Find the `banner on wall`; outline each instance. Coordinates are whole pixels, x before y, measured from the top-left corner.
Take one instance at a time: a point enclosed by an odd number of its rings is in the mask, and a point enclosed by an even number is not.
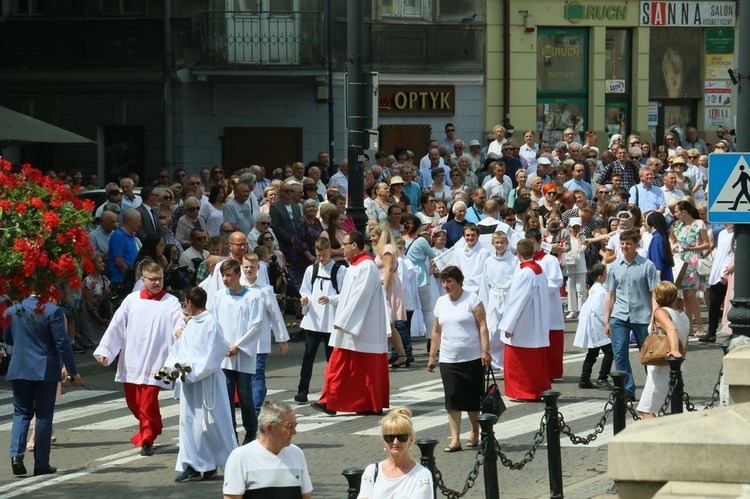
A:
[[[727,106],[731,104],[730,100],[731,94],[731,84],[730,80],[706,80],[704,86],[705,106]]]
[[[733,54],[706,54],[706,80],[728,79],[728,69],[732,68],[733,64]]]
[[[726,126],[727,128],[731,128],[732,124],[731,113],[731,107],[705,107],[705,129],[713,128],[717,128],[722,125]]]
[[[726,27],[735,26],[736,12],[736,3],[732,1],[705,2],[701,1],[640,1],[640,26],[659,27]]]

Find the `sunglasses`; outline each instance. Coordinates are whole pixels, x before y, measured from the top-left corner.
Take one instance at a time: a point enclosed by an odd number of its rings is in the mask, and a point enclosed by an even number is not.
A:
[[[386,443],[393,443],[396,438],[399,442],[403,443],[407,442],[410,436],[409,434],[384,434],[383,437]]]

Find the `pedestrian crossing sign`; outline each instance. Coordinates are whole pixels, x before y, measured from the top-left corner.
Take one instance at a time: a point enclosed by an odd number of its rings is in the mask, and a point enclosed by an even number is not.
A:
[[[709,155],[709,164],[708,203],[709,207],[708,218],[711,223],[750,223],[750,153],[714,153]]]

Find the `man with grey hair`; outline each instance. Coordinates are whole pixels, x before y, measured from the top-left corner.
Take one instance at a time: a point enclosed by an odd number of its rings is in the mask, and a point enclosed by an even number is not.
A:
[[[469,191],[473,191],[478,185],[478,180],[476,175],[470,167],[472,164],[472,159],[471,155],[467,153],[463,153],[458,157],[457,163],[459,170],[463,173],[464,177],[464,184]]]
[[[247,242],[248,252],[252,252],[258,244],[258,239],[263,232],[268,231],[274,236],[274,242],[273,249],[278,251],[279,247],[271,226],[271,216],[267,213],[261,211],[256,218],[254,227],[247,235]]]
[[[119,187],[116,183],[112,182],[105,185],[105,199],[103,203],[96,208],[95,214],[95,218],[100,218],[105,208],[105,205],[111,202],[115,202],[120,205],[122,201],[122,194]]]
[[[457,162],[460,157],[464,154],[465,150],[465,145],[464,140],[456,139],[453,145],[453,153],[451,156],[451,162]]]
[[[132,208],[136,208],[143,202],[140,196],[134,193],[134,189],[135,185],[134,181],[129,177],[125,177],[120,180],[120,186],[123,192],[122,203],[123,211]]]
[[[265,188],[269,186],[271,182],[265,175],[265,167],[256,164],[249,167],[249,171],[256,176],[255,183],[255,187],[253,193],[257,201],[264,199],[264,192]]]
[[[105,264],[108,263],[109,251],[109,240],[114,231],[117,227],[117,214],[111,211],[104,211],[102,214],[99,225],[91,231],[89,233],[89,240],[95,252],[100,253]]]
[[[284,180],[288,183],[295,182],[302,183],[305,178],[305,164],[301,162],[295,162],[292,166],[292,175]]]
[[[312,180],[316,186],[318,195],[322,201],[326,199],[327,187],[321,180],[322,173],[320,168],[316,166],[313,166],[308,169],[308,179]]]
[[[290,405],[283,401],[269,400],[264,403],[258,418],[258,437],[248,444],[237,448],[230,454],[225,467],[223,493],[225,499],[241,499],[249,491],[248,497],[266,497],[311,499],[313,489],[304,454],[300,448],[290,442],[296,433],[297,421],[295,413]]]
[[[247,234],[252,230],[255,218],[259,211],[258,207],[254,202],[254,196],[251,197],[252,187],[253,183],[247,179],[239,181],[234,190],[235,197],[227,202],[224,209],[224,221],[232,224],[233,230]],[[254,182],[254,175],[250,173],[244,175],[252,176]]]

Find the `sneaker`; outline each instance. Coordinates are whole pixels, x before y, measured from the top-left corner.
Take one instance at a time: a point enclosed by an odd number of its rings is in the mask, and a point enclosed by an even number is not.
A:
[[[201,480],[209,480],[216,476],[217,474],[217,469],[214,469],[209,471],[203,472]]]
[[[153,447],[151,445],[147,444],[143,444],[140,453],[141,456],[152,456],[154,453]]]
[[[189,466],[185,471],[181,473],[175,478],[175,482],[186,482],[196,480],[201,480],[201,474],[193,469],[193,468]]]
[[[570,320],[575,319],[577,315],[576,312],[571,311],[571,312],[566,315],[566,319]]]
[[[605,379],[598,379],[595,384],[596,388],[604,390],[608,390],[610,391],[614,389],[614,387]]]
[[[590,380],[581,380],[577,386],[581,389],[593,389],[597,388],[595,385],[590,382]]]
[[[300,403],[304,403],[308,402],[308,399],[307,392],[299,391],[294,397],[294,401]]]

